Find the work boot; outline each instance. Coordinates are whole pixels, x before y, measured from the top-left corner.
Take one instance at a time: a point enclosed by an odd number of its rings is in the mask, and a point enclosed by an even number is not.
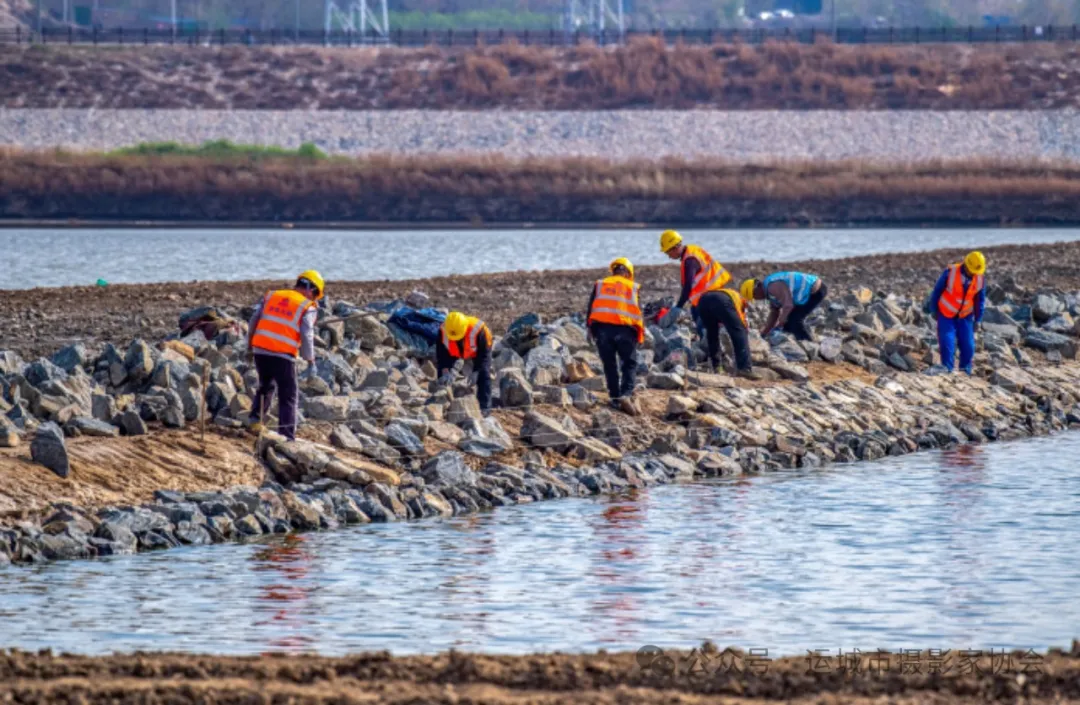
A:
[[[245,430],[253,435],[259,436],[265,429],[264,424],[256,418],[249,417],[244,423]]]
[[[637,405],[631,397],[620,397],[618,400],[618,409],[623,412],[631,416],[638,416],[641,412]]]
[[[752,367],[747,369],[736,370],[735,376],[739,378],[751,380],[760,380],[760,376]]]

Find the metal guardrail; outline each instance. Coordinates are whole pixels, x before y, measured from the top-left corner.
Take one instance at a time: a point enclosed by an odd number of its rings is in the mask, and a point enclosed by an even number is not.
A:
[[[668,43],[707,44],[726,42],[757,44],[772,40],[812,43],[822,39],[831,39],[843,44],[1003,43],[1079,41],[1078,25],[1067,26],[921,27],[886,28],[840,27],[834,31],[818,28],[785,28],[628,31],[622,33],[611,31],[595,35],[557,30],[391,30],[387,36],[346,31],[242,30],[182,30],[139,28],[99,28],[73,27],[43,28],[40,33],[27,31],[20,28],[0,30],[0,44],[255,46],[309,45],[330,46],[360,46],[387,45],[408,47],[493,45],[514,41],[523,45],[550,46],[569,46],[592,40],[602,45],[617,44],[633,37],[659,37]]]

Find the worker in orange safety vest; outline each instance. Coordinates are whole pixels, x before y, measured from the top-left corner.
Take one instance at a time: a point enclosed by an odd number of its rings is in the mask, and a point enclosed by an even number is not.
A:
[[[278,431],[289,440],[295,440],[298,391],[297,359],[302,358],[311,366],[315,363],[314,330],[317,317],[317,301],[324,297],[324,281],[320,273],[314,270],[308,270],[300,274],[293,288],[267,292],[255,308],[255,312],[249,322],[247,345],[258,373],[259,383],[248,422],[249,428],[256,432],[262,429],[261,419],[268,413],[275,389],[278,397]]]
[[[634,266],[627,258],[619,258],[609,263],[610,276],[597,281],[592,288],[588,305],[587,324],[590,336],[595,342],[603,367],[608,391],[612,406],[634,414],[637,408],[629,401],[634,391],[637,362],[636,355],[638,347],[644,340],[645,327],[639,299],[639,285],[634,282]]]

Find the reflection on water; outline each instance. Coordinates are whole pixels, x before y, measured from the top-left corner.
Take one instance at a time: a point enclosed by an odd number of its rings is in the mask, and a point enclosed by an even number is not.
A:
[[[668,263],[657,247],[657,228],[632,230],[390,231],[211,230],[69,229],[0,230],[0,251],[4,251],[8,267],[0,288],[94,284],[99,278],[116,283],[209,280],[287,279],[295,276],[297,248],[303,248],[305,265],[318,269],[330,280],[404,279],[513,270],[604,268],[616,252],[638,264]],[[1080,239],[1080,231],[1074,229],[850,230],[699,230],[686,233],[724,263],[765,259],[777,261],[843,257],[884,252],[908,252],[947,247],[982,247],[1006,243],[1043,243]]]
[[[1080,622],[1080,568],[1075,558],[1080,529],[1080,479],[1071,460],[1080,450],[1080,433],[1059,437],[914,455],[871,463],[638,491],[600,498],[538,503],[461,518],[359,527],[323,534],[284,537],[260,544],[192,548],[154,554],[0,570],[0,632],[2,645],[87,652],[151,649],[225,652],[390,650],[400,653],[463,649],[516,653],[544,650],[636,649],[645,644],[688,647],[708,638],[720,644],[792,655],[808,649],[945,648],[1038,648],[1068,644]]]

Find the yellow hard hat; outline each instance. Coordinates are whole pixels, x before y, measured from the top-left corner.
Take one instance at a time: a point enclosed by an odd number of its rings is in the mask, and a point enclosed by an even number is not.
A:
[[[609,266],[609,270],[613,273],[617,266],[621,266],[627,269],[632,279],[634,275],[634,268],[632,263],[625,257],[621,257],[612,261]]]
[[[680,234],[673,230],[665,230],[660,237],[660,248],[662,252],[666,253],[683,242]]]
[[[986,271],[986,260],[983,254],[978,251],[973,251],[964,258],[964,264],[970,273],[976,275],[983,275]]]
[[[462,313],[457,311],[451,311],[447,316],[444,323],[444,329],[449,339],[453,341],[458,341],[465,337],[467,331],[468,325],[467,317]]]
[[[322,299],[324,295],[324,280],[321,274],[315,270],[307,270],[299,275],[297,282],[297,286],[304,282],[309,283],[317,289],[316,294],[316,300]]]
[[[754,300],[754,292],[756,281],[755,279],[745,279],[740,286],[740,294],[743,299],[749,302]]]

